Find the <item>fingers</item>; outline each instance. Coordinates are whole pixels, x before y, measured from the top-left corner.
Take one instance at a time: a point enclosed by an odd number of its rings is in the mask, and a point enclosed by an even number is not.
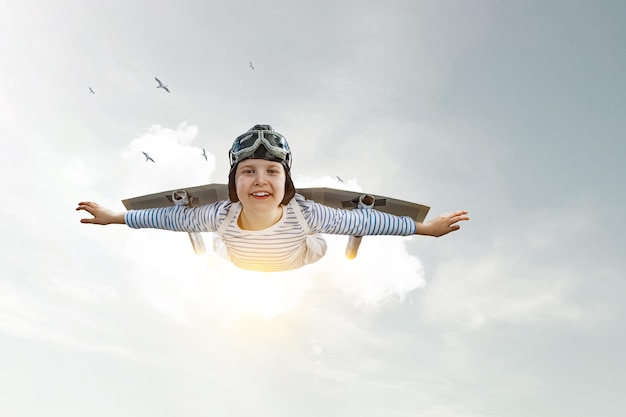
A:
[[[93,202],[79,202],[77,207],[76,210],[85,210],[98,208],[100,207],[97,203]]]
[[[434,236],[442,236],[458,230],[462,227],[457,223],[461,221],[465,221],[469,220],[468,212],[465,210],[458,211],[452,212],[440,216],[439,221],[440,229]]]
[[[82,210],[86,211],[94,217],[90,218],[84,218],[80,219],[80,223],[91,224],[96,223],[96,210],[101,207],[97,203],[91,202],[79,202],[76,211]]]
[[[450,225],[454,225],[456,223],[460,221],[466,221],[470,219],[468,215],[467,217],[468,212],[464,210],[460,210],[462,211],[457,211],[449,213],[445,215],[444,214],[444,218],[450,222]]]

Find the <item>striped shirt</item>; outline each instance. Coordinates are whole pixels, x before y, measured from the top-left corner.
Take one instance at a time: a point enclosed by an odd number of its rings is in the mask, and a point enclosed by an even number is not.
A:
[[[125,223],[132,228],[151,228],[189,232],[217,232],[221,225],[221,233],[214,238],[214,249],[225,256],[239,268],[261,271],[279,271],[295,269],[316,261],[322,257],[326,250],[326,244],[320,233],[355,236],[378,235],[394,235],[407,236],[415,233],[416,229],[415,221],[409,217],[393,215],[375,210],[357,208],[350,210],[332,208],[306,199],[297,193],[291,203],[283,207],[283,216],[277,223],[266,229],[258,231],[242,230],[236,222],[241,210],[241,204],[226,200],[194,208],[179,206],[128,211],[125,215]],[[230,210],[235,210],[228,225],[222,225]],[[307,225],[302,225],[295,210],[299,208]]]

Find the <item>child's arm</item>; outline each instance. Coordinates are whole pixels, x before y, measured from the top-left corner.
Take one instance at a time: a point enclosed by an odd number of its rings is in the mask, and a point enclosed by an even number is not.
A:
[[[230,201],[224,200],[209,204],[196,207],[172,206],[115,212],[92,202],[82,202],[78,204],[77,211],[84,210],[91,214],[93,218],[81,218],[81,223],[105,225],[112,224],[125,224],[132,228],[149,228],[176,231],[193,232],[215,232],[225,217],[230,206]]]
[[[459,221],[465,221],[470,219],[467,215],[468,212],[463,210],[444,214],[426,223],[420,223],[416,222],[416,230],[415,234],[439,237],[459,229],[460,228]]]
[[[438,237],[459,229],[458,221],[468,220],[467,211],[458,211],[445,214],[425,223],[418,222],[407,216],[397,216],[376,210],[367,210],[359,209],[349,210],[333,208],[317,203],[312,200],[306,200],[300,196],[296,195],[298,202],[302,202],[303,214],[310,227],[316,232],[321,233],[359,236],[372,235],[397,235],[406,236],[415,234],[433,236]]]
[[[79,211],[82,210],[86,211],[94,217],[92,218],[84,218],[79,221],[82,223],[86,223],[103,225],[114,224],[125,224],[124,216],[124,212],[115,212],[99,205],[99,204],[92,202],[80,202],[75,210]]]

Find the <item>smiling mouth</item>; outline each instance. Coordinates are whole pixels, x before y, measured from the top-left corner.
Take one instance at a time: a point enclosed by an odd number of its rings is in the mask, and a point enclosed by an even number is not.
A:
[[[270,196],[270,194],[266,192],[257,192],[250,194],[254,197],[261,198]]]

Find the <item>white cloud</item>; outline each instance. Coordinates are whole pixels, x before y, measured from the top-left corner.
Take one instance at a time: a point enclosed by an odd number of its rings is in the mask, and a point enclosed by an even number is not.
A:
[[[303,295],[310,288],[312,275],[291,270],[280,273],[263,273],[241,270],[212,252],[210,246],[206,254],[199,256],[194,253],[185,233],[178,233],[146,230],[134,231],[128,230],[130,235],[126,243],[127,255],[133,262],[130,278],[134,281],[145,301],[159,312],[181,323],[188,324],[196,318],[215,319],[228,321],[246,316],[270,317],[291,310],[297,306]]]
[[[330,282],[334,285],[350,300],[357,305],[375,307],[386,301],[403,301],[410,292],[425,285],[423,266],[418,257],[409,253],[405,244],[411,238],[394,236],[364,236],[357,257],[353,260],[348,260],[345,256],[345,249],[349,236],[326,236],[329,246],[324,262],[317,266],[319,273],[329,278]]]
[[[128,197],[142,195],[165,190],[209,183],[216,166],[216,157],[207,150],[207,161],[202,155],[202,148],[193,145],[199,130],[197,126],[183,122],[175,129],[166,128],[156,125],[149,128],[146,133],[132,140],[121,152],[122,161],[121,168],[118,174],[124,182],[124,192],[129,193]],[[147,161],[142,152],[148,153],[155,163]]]
[[[102,321],[93,316],[78,313],[86,304],[81,302],[109,302],[113,300],[109,290],[90,286],[73,285],[65,282],[44,282],[40,285],[31,287],[26,291],[18,286],[7,283],[0,285],[0,330],[20,338],[42,341],[73,349],[104,353],[133,358],[138,358],[129,347],[117,344],[103,337]],[[57,300],[51,303],[50,299]]]
[[[94,185],[99,180],[103,179],[103,174],[89,168],[87,164],[79,157],[75,155],[71,155],[66,161],[63,168],[63,179],[68,183],[85,190]]]
[[[371,237],[363,244],[356,260],[346,260],[344,250],[348,237],[326,236],[329,244],[327,255],[316,263],[296,270],[273,273],[264,273],[242,270],[216,255],[209,247],[207,253],[201,256],[195,255],[185,233],[144,230],[135,231],[129,230],[126,245],[127,256],[132,262],[131,276],[147,303],[170,318],[183,323],[188,323],[196,317],[212,318],[252,316],[269,317],[299,309],[301,302],[316,281],[327,280],[344,298],[340,302],[366,307],[380,306],[383,302],[402,302],[408,293],[424,285],[423,270],[419,259],[407,253],[405,239],[398,237]],[[210,234],[204,234],[206,241]]]
[[[567,201],[558,206],[537,208],[516,216],[516,223],[495,224],[496,230],[507,230],[495,237],[494,242],[468,243],[463,253],[451,253],[439,265],[423,294],[423,314],[431,324],[472,329],[499,322],[514,324],[553,321],[574,321],[603,319],[602,307],[590,300],[583,304],[578,301],[580,285],[589,279],[589,275],[603,270],[603,266],[590,264],[586,260],[592,258],[587,251],[578,249],[597,231],[596,213],[582,201],[574,207]]]
[[[550,320],[575,320],[583,316],[583,311],[569,300],[568,296],[572,286],[571,276],[560,269],[535,267],[522,258],[503,253],[493,252],[480,258],[472,258],[459,256],[442,263],[435,272],[432,282],[427,286],[421,305],[425,321],[446,327],[476,328],[496,322],[523,323]]]
[[[298,175],[293,178],[294,185],[299,188],[326,187],[358,192],[363,191],[356,178],[342,178],[341,180],[336,176],[330,176],[314,177],[302,175]]]

